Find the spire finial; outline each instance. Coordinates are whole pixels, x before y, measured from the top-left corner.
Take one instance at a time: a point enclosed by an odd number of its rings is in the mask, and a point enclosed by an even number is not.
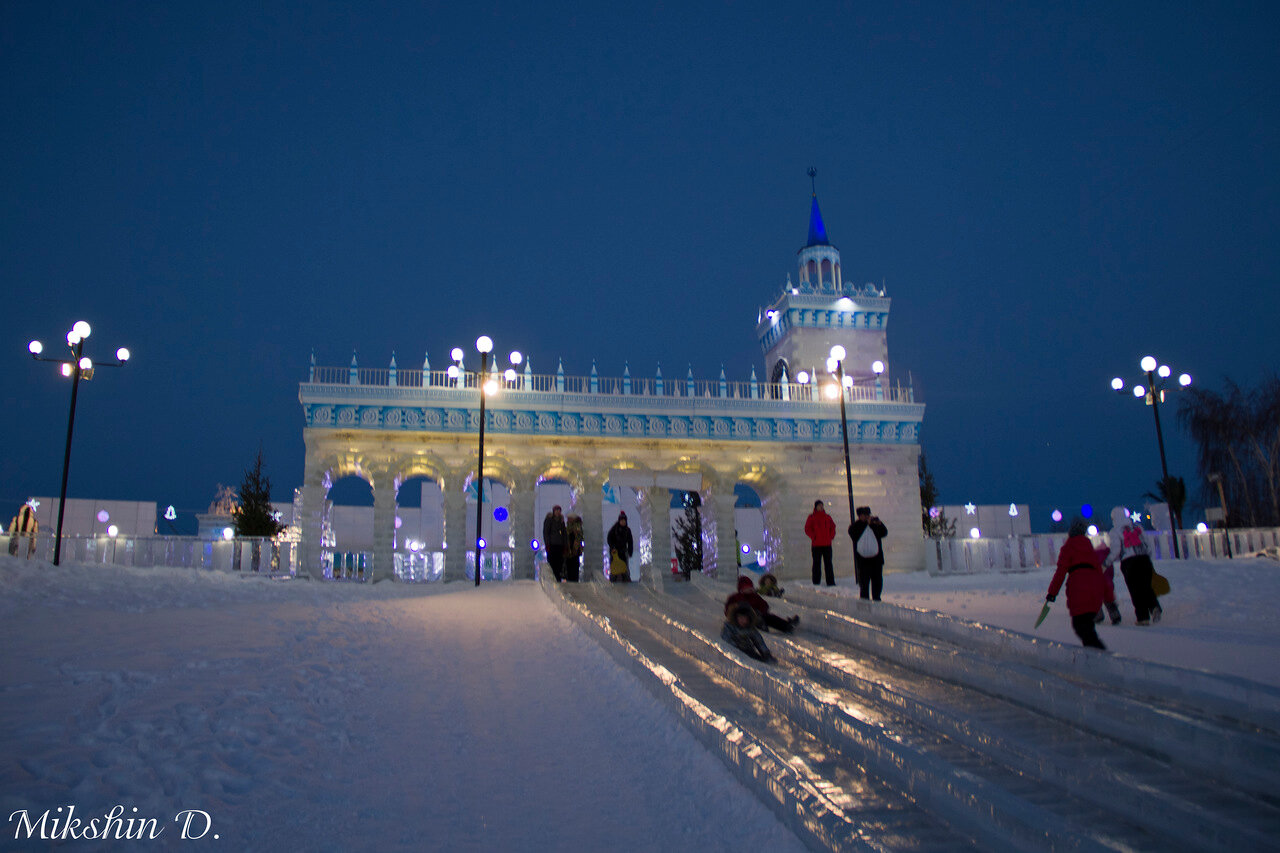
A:
[[[813,195],[816,196],[816,176],[817,172],[816,168],[811,166],[807,171],[807,173],[811,180],[811,190]]]

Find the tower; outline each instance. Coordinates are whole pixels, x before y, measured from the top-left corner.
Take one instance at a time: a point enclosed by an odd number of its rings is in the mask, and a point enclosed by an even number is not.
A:
[[[779,382],[784,374],[794,382],[799,371],[823,376],[832,345],[841,344],[846,350],[845,373],[859,383],[873,379],[872,363],[878,360],[885,365],[887,382],[889,361],[887,354],[886,329],[891,300],[873,284],[855,288],[844,280],[840,252],[828,239],[814,187],[812,192],[807,242],[797,253],[798,262],[797,279],[794,283],[789,275],[779,297],[758,318],[757,335],[764,352],[769,381]],[[809,172],[812,181],[817,171],[811,168]]]

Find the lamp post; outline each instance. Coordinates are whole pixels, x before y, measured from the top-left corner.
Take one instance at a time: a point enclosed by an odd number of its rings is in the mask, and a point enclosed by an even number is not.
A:
[[[1171,375],[1171,370],[1167,365],[1159,364],[1153,356],[1147,355],[1140,360],[1140,368],[1146,375],[1148,385],[1134,385],[1131,391],[1135,397],[1145,399],[1146,404],[1152,406],[1162,469],[1162,478],[1161,483],[1168,501],[1170,489],[1165,450],[1159,413],[1159,404],[1164,401],[1165,390],[1169,390],[1167,381]],[[1180,558],[1177,536],[1178,532],[1178,521],[1170,506],[1170,521],[1173,534],[1173,551],[1175,559]],[[1120,377],[1114,377],[1110,386],[1119,393],[1123,392],[1125,381]],[[1178,387],[1188,387],[1192,382],[1192,377],[1184,372],[1178,378]]]
[[[482,555],[486,544],[482,534],[484,483],[483,467],[484,463],[484,443],[486,412],[486,397],[497,393],[498,387],[497,377],[489,374],[489,355],[493,349],[493,340],[483,334],[476,340],[476,348],[481,357],[480,369],[477,374],[477,384],[480,394],[478,450],[475,562],[474,585],[479,587],[481,579]],[[466,371],[462,364],[463,351],[456,347],[450,352],[455,363],[448,368],[448,376],[459,381],[460,386],[466,384],[461,380]],[[523,356],[517,351],[510,353],[510,361],[513,366],[520,365]],[[509,382],[515,379],[514,366],[506,370],[505,376]]]
[[[845,388],[852,386],[852,377],[846,377],[843,370],[843,361],[846,356],[846,349],[840,345],[836,345],[831,348],[827,366],[829,371],[837,377],[837,386],[828,386],[828,396],[839,396],[847,495],[851,524],[856,516],[853,496],[845,398]]]
[[[70,359],[43,357],[43,344],[38,340],[32,340],[27,348],[34,360],[60,363],[62,375],[72,380],[67,431],[65,445],[55,537],[54,566],[60,565],[60,552],[75,414],[80,380],[90,381],[93,377],[95,366],[91,359],[83,354],[84,342],[91,334],[91,327],[85,320],[76,322],[65,338],[72,354]],[[103,367],[118,367],[126,363],[131,355],[127,348],[121,347],[116,350],[116,362],[97,365]]]

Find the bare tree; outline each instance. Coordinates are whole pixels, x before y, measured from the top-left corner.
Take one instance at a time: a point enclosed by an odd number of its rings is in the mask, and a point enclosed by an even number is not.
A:
[[[1230,380],[1225,382],[1226,392],[1222,394],[1203,388],[1188,388],[1178,411],[1178,419],[1198,445],[1198,467],[1202,480],[1201,489],[1207,493],[1210,474],[1221,474],[1229,515],[1240,523],[1255,525],[1280,523],[1280,380],[1271,376],[1253,391],[1246,391]]]

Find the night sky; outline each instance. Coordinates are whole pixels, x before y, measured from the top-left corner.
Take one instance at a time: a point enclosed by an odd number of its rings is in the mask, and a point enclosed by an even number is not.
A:
[[[313,348],[319,364],[385,367],[394,349],[400,368],[446,367],[450,348],[489,333],[500,349],[528,352],[536,372],[620,373],[713,377],[767,373],[753,332],[758,309],[775,297],[807,235],[811,165],[830,240],[841,250],[846,280],[882,283],[891,297],[890,367],[927,405],[922,441],[945,503],[1030,503],[1041,528],[1053,506],[1136,504],[1160,475],[1151,409],[1108,388],[1114,374],[1137,380],[1139,358],[1149,352],[1208,387],[1256,383],[1278,363],[1280,12],[1273,3],[871,4],[548,4],[4,3],[0,8],[0,268],[6,397],[0,501],[5,522],[26,496],[58,494],[69,383],[26,355],[32,337],[56,351],[74,320],[93,324],[86,351],[100,361],[125,344],[135,358],[81,387],[69,496],[154,501],[203,512],[219,483],[236,485],[261,443],[277,499],[288,499],[303,474],[302,414],[296,396]],[[1172,405],[1164,409],[1170,472],[1195,479],[1194,447],[1177,426]]]

